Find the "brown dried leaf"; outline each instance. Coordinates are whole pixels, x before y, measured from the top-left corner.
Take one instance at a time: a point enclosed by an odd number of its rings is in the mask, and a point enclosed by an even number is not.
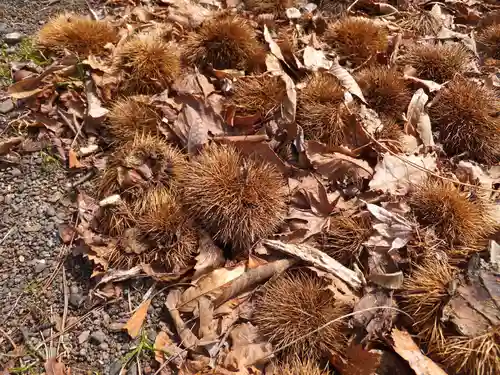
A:
[[[23,142],[25,138],[21,136],[17,136],[19,137],[12,137],[0,142],[0,156],[8,153],[14,146],[18,145]]]
[[[318,50],[310,46],[306,46],[304,50],[303,55],[304,65],[306,69],[313,71],[317,71],[321,69],[329,70],[332,66],[332,62],[326,58],[325,54],[322,50]]]
[[[123,328],[127,330],[128,333],[131,338],[136,338],[140,333],[142,326],[147,315],[148,309],[151,303],[151,299],[147,299],[146,301],[142,302],[140,306],[137,308],[132,316],[127,322]]]
[[[44,364],[45,372],[46,370],[46,375],[67,375],[66,369],[63,363],[56,361],[58,360],[54,357],[49,357]]]
[[[339,363],[339,369],[342,375],[372,375],[376,373],[381,361],[381,355],[378,353],[374,353],[366,350],[360,345],[350,344],[345,353],[346,360]]]
[[[78,159],[77,153],[71,148],[69,151],[68,159],[69,167],[70,168],[81,168],[82,166],[82,165]]]
[[[307,244],[286,244],[280,241],[272,240],[263,240],[262,243],[266,246],[274,250],[280,251],[286,254],[291,255],[311,264],[324,271],[331,273],[345,282],[354,289],[360,288],[362,284],[361,280],[355,272],[347,268],[323,252]]]
[[[160,331],[156,337],[154,342],[155,356],[155,360],[161,364],[163,364],[166,358],[171,358],[173,363],[179,368],[183,363],[188,352],[182,350],[174,344],[168,335],[165,331]]]
[[[248,290],[265,281],[274,275],[284,271],[296,263],[296,261],[292,259],[283,259],[261,265],[255,268],[248,270],[243,274],[229,283],[221,287],[222,291],[222,294],[218,296],[214,303],[216,307],[220,306],[227,301],[238,296]]]
[[[71,55],[65,57],[60,60],[55,62],[48,67],[44,72],[39,75],[35,77],[31,76],[21,81],[15,83],[8,88],[8,92],[12,98],[19,99],[25,99],[35,95],[43,91],[43,88],[39,87],[43,83],[43,79],[49,75],[57,71],[68,67],[77,64],[78,60],[76,56]]]
[[[91,78],[85,81],[85,87],[87,102],[87,107],[86,116],[88,116],[94,120],[102,120],[106,116],[109,111],[106,108],[102,107],[101,102],[97,95],[95,86]]]
[[[209,139],[209,133],[216,135],[224,134],[224,122],[221,116],[216,113],[212,107],[208,106],[201,101],[191,96],[186,96],[183,107],[174,123],[169,125],[171,129],[177,136],[183,145],[187,147],[189,153],[196,153]]]
[[[241,276],[245,270],[245,264],[240,264],[233,268],[220,268],[213,271],[206,275],[204,275],[198,279],[195,286],[192,286],[185,290],[180,297],[179,310],[183,312],[192,312],[197,306],[196,299],[203,295],[208,296],[213,299],[217,298],[222,292],[221,287],[228,284],[233,280]]]
[[[298,198],[302,197],[313,212],[315,214],[319,216],[329,216],[333,211],[341,195],[335,193],[333,194],[327,192],[326,188],[319,179],[312,175],[308,175],[297,182],[294,195]]]
[[[367,335],[364,339],[364,341],[376,340],[384,336],[387,331],[391,329],[393,322],[397,318],[397,313],[394,307],[396,305],[392,297],[392,291],[387,291],[377,288],[367,287],[363,296],[354,308],[354,312],[358,313],[352,317],[352,323],[354,327],[366,329]]]
[[[317,172],[327,179],[335,181],[343,177],[346,173],[348,171],[352,173],[358,178],[362,179],[363,178],[370,179],[373,174],[373,170],[366,161],[354,158],[350,156],[337,152],[332,152],[324,145],[315,141],[307,141],[305,143],[306,155]]]
[[[399,195],[404,196],[409,192],[412,186],[421,182],[427,178],[428,174],[424,169],[432,171],[436,171],[436,156],[431,154],[425,155],[406,155],[402,154],[395,156],[389,153],[384,153],[382,158],[375,168],[375,174],[369,184],[370,189],[389,193],[395,195]]]
[[[250,323],[243,323],[233,328],[230,334],[232,345],[231,351],[227,355],[224,360],[224,367],[232,371],[242,370],[246,368],[247,366],[255,364],[262,364],[269,361],[272,350],[272,346],[269,342],[262,341],[258,334],[258,329]]]
[[[196,282],[200,276],[219,267],[223,266],[225,260],[223,252],[213,241],[211,237],[204,231],[200,231],[200,235],[199,246],[200,251],[196,258],[196,265],[194,266],[195,272],[192,277],[192,281]]]
[[[297,209],[292,207],[288,210],[290,211],[286,218],[290,228],[293,232],[288,241],[286,242],[296,243],[300,243],[314,235],[322,232],[329,224],[329,219],[328,215],[318,215],[310,211]]]
[[[406,331],[401,331],[397,329],[392,329],[392,337],[394,341],[393,348],[399,355],[407,361],[410,366],[415,372],[416,375],[448,375],[441,368],[430,359],[423,354],[417,345]]]
[[[188,349],[192,349],[198,345],[199,340],[190,329],[186,327],[186,325],[181,317],[179,310],[181,306],[180,301],[181,296],[179,290],[173,289],[168,295],[165,304],[170,314],[175,327],[178,334],[181,339],[181,344],[184,348]]]

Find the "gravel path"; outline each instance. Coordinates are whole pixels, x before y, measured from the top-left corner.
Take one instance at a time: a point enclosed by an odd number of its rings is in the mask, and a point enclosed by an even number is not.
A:
[[[119,374],[124,359],[132,353],[136,344],[121,329],[130,316],[130,311],[139,305],[145,292],[150,286],[150,281],[138,280],[124,286],[122,296],[115,301],[104,305],[102,300],[91,297],[92,281],[90,277],[91,267],[87,261],[67,253],[69,248],[62,244],[58,232],[60,225],[71,220],[75,207],[72,197],[64,188],[69,179],[63,166],[47,152],[37,152],[21,157],[15,165],[0,164],[0,372],[16,352],[11,341],[19,348],[25,347],[22,356],[8,365],[26,369],[21,373],[39,374],[43,372],[43,364],[47,356],[57,355],[71,370],[71,374]],[[36,31],[50,15],[65,11],[87,12],[86,0],[48,0],[44,1],[12,0],[0,0],[0,44],[4,35],[11,32],[19,32],[27,36]],[[156,329],[147,328],[147,339],[153,342],[158,329],[167,328],[158,324],[164,303],[163,298],[156,298],[150,308],[147,327],[155,325]],[[7,123],[19,115],[16,110],[5,114],[0,114],[0,139],[9,136],[13,129],[7,127]],[[75,324],[61,339],[49,337],[59,334],[63,320],[66,327]],[[143,353],[142,367],[147,369],[147,359],[151,353]],[[7,98],[5,88],[0,87],[0,102]],[[130,366],[127,375],[137,374],[136,366]],[[98,1],[90,1],[92,8],[96,10]],[[67,305],[66,319],[62,318]]]

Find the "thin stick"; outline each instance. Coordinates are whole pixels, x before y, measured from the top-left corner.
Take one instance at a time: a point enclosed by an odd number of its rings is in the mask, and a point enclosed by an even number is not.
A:
[[[7,338],[7,339],[11,344],[13,347],[14,350],[15,348],[16,350],[17,346],[9,335],[0,327],[0,332],[3,336]]]

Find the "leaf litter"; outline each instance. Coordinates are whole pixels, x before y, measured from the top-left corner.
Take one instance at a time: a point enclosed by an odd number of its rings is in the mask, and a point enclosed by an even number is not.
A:
[[[393,5],[368,1],[346,2],[346,7],[304,6],[291,2],[199,2],[175,0],[115,9],[105,20],[82,22],[90,27],[103,26],[112,34],[86,36],[85,31],[73,36],[50,20],[42,29],[39,45],[53,61],[46,69],[20,74],[8,93],[31,113],[22,122],[48,138],[77,176],[93,171],[104,188],[87,195],[77,184],[70,185],[77,198],[79,223],[60,226],[61,239],[94,264],[95,295],[111,299],[118,290],[112,287],[129,279],[148,276],[163,284],[171,332],[161,331],[154,344],[157,373],[177,369],[183,374],[267,374],[273,366],[298,375],[287,363],[321,372],[335,369],[346,375],[383,373],[383,357],[398,354],[396,373],[434,374],[459,373],[486,375],[500,372],[498,246],[493,240],[499,229],[498,200],[500,149],[499,97],[494,77],[500,72],[499,56],[486,41],[480,16],[499,7],[489,2],[447,1],[447,7],[407,1]],[[391,95],[379,81],[377,103],[359,81],[357,70],[387,67],[402,80],[404,89],[399,95],[411,98],[405,109],[378,111],[391,106]],[[140,104],[130,111],[132,132],[117,132],[112,106],[125,96]],[[139,337],[146,324],[151,295],[137,308],[124,328],[132,338]],[[447,50],[449,62],[429,47],[432,69],[423,70],[420,60],[408,59],[416,42]],[[418,301],[409,297],[414,280],[438,303],[423,320]],[[24,149],[25,137],[17,136],[0,140],[0,158]],[[425,270],[438,261],[453,269],[454,277],[439,284]],[[441,190],[432,190],[415,206],[421,190],[446,180],[452,197],[444,199]],[[51,357],[46,363],[46,373],[65,374],[66,367]],[[439,334],[421,335],[418,329],[434,325]],[[488,228],[473,236],[458,231],[479,227]],[[265,86],[277,77],[278,97]],[[304,306],[316,313],[310,322],[304,321]],[[341,256],[336,241],[356,254]],[[473,98],[461,82],[472,85],[479,95]],[[43,35],[57,35],[55,45],[43,41]],[[287,330],[297,336],[291,341],[278,336]],[[435,72],[451,72],[446,82]],[[433,202],[443,202],[443,215],[430,214],[442,209]],[[462,68],[475,66],[473,78]],[[117,257],[135,260],[127,263],[116,262]],[[485,213],[481,219],[468,206]],[[325,336],[321,331],[336,332],[335,337]],[[262,318],[265,308],[275,312]],[[347,228],[342,218],[353,218]],[[339,98],[332,102],[332,89]]]

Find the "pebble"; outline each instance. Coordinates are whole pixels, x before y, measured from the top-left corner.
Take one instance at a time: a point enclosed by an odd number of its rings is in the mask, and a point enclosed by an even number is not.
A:
[[[97,332],[93,332],[90,337],[91,341],[92,342],[98,345],[104,342],[106,338],[106,335],[101,331],[95,331]]]
[[[13,110],[14,108],[14,104],[13,102],[10,98],[0,102],[0,113],[5,114]]]
[[[88,330],[84,331],[78,336],[78,341],[81,345],[82,344],[87,341],[90,335],[90,331]]]
[[[114,332],[118,332],[123,330],[124,325],[123,323],[113,322],[114,323],[110,323],[108,327],[109,330]]]
[[[13,33],[8,33],[4,35],[4,41],[8,44],[16,44],[18,43],[25,38],[25,35],[19,32],[11,32]]]
[[[123,362],[119,359],[117,360],[115,360],[111,365],[109,371],[109,375],[119,375],[122,367],[123,366]]]
[[[109,349],[109,345],[106,343],[104,342],[100,344],[99,347],[99,348],[103,350],[107,350]]]
[[[37,223],[30,225],[26,225],[25,228],[25,232],[31,232],[29,233],[35,232],[39,232],[42,228],[40,224],[38,223]]]
[[[11,175],[14,176],[21,176],[22,174],[22,172],[17,168],[13,168],[11,172]]]
[[[47,263],[46,265],[45,260],[41,260],[36,262],[34,269],[37,274],[42,272],[43,271],[47,268]]]
[[[21,263],[25,261],[25,257],[21,255],[20,257],[19,255],[19,260]]]
[[[79,293],[71,293],[69,297],[69,302],[71,305],[72,306],[76,308],[80,307],[85,298],[84,296]]]
[[[51,206],[49,206],[45,211],[46,215],[50,217],[51,216],[55,216],[56,214],[56,213],[55,209]]]

